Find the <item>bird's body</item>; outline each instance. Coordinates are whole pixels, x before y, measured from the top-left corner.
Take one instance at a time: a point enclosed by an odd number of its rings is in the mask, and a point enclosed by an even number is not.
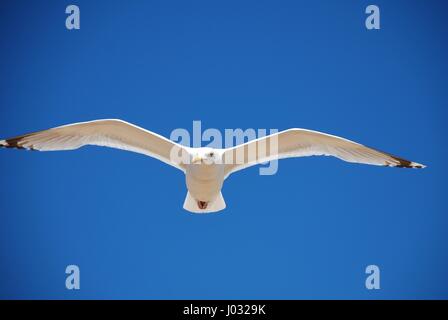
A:
[[[225,180],[230,174],[253,165],[283,158],[319,155],[334,156],[348,162],[362,163],[366,164],[412,168],[421,168],[425,166],[362,145],[346,139],[311,130],[301,129],[290,129],[226,149],[198,148],[185,147],[155,133],[141,128],[121,120],[107,119],[67,125],[3,140],[0,140],[0,147],[46,151],[71,150],[87,145],[106,146],[140,153],[160,160],[184,172],[186,178],[187,194],[184,204],[184,209],[196,213],[207,213],[223,210],[226,206],[221,190]]]
[[[221,192],[224,180],[224,164],[214,163],[206,163],[201,159],[205,159],[208,153],[218,154],[218,150],[207,148],[195,148],[191,150],[193,154],[202,155],[193,162],[186,165],[185,176],[186,174],[186,185],[189,193],[192,199],[191,200],[187,197],[184,206],[189,208],[189,211],[196,212],[208,212],[214,208],[213,204],[222,197]],[[225,206],[220,205],[220,210],[224,209]]]

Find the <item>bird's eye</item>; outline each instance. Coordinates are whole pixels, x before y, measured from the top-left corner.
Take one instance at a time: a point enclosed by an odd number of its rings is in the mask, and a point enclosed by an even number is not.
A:
[[[213,157],[214,156],[214,152],[210,152],[208,155],[209,157]]]

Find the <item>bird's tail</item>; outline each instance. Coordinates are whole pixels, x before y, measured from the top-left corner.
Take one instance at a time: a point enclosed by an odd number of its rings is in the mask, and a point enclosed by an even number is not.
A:
[[[205,208],[201,208],[201,206],[197,200],[188,192],[184,202],[183,208],[188,211],[195,213],[201,214],[206,213],[211,213],[215,212],[220,211],[226,208],[226,205],[223,197],[221,191],[219,194],[217,198],[212,202],[207,203],[206,207]]]

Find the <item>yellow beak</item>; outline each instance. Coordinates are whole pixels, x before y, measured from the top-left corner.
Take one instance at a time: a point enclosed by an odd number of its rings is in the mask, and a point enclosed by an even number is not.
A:
[[[192,162],[194,164],[200,163],[202,162],[202,158],[199,156],[197,155],[193,157]]]

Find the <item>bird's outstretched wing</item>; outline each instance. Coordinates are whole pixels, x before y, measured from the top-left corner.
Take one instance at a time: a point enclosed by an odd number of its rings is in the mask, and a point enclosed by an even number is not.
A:
[[[292,157],[317,156],[318,155],[333,156],[348,162],[387,166],[411,168],[424,168],[424,165],[409,161],[384,152],[373,149],[352,141],[339,137],[315,131],[303,129],[290,129],[258,139],[230,148],[224,150],[225,176],[253,165],[277,159]]]
[[[0,147],[45,151],[71,150],[79,148],[86,145],[92,145],[103,146],[136,152],[156,158],[185,172],[184,164],[171,161],[171,153],[174,147],[181,151],[187,150],[182,146],[175,143],[168,139],[157,134],[121,120],[111,119],[105,119],[71,124],[3,140],[0,140]]]

